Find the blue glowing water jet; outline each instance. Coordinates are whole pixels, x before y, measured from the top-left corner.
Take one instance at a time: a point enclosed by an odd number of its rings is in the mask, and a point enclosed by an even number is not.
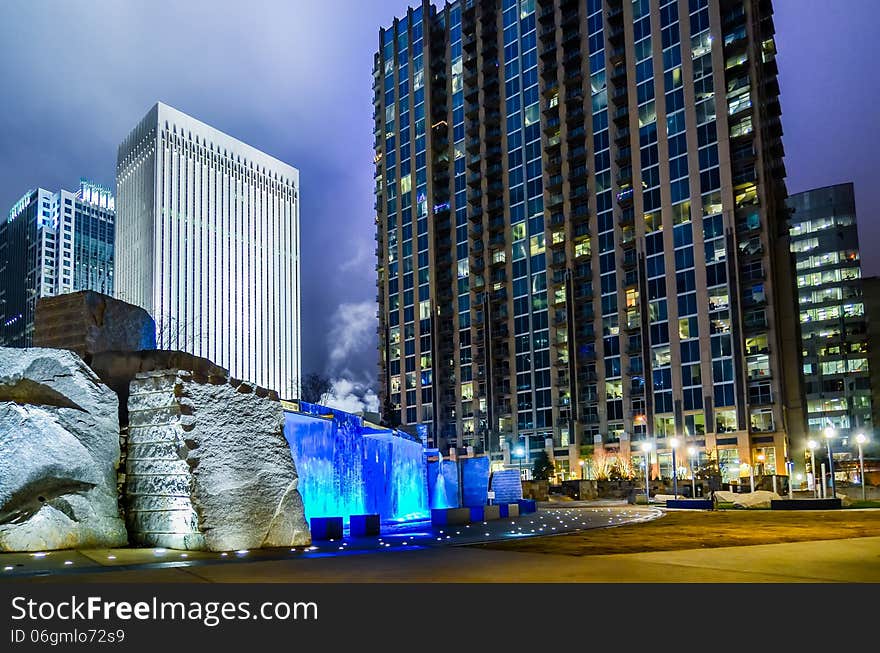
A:
[[[427,476],[422,444],[403,433],[368,425],[358,416],[300,401],[298,411],[285,409],[285,432],[299,476],[299,490],[303,498],[306,517],[342,516],[346,520],[353,514],[379,514],[382,521],[396,521],[422,519],[429,517]]]

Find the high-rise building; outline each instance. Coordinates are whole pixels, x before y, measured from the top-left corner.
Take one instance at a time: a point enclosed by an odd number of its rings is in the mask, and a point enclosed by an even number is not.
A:
[[[157,346],[203,356],[230,370],[232,376],[275,390],[285,397],[295,397],[300,371],[299,175],[298,170],[165,104],[157,103],[119,146],[117,167],[118,227],[117,297],[146,309],[157,322]]]
[[[0,222],[0,346],[28,347],[32,344],[37,298],[84,290],[92,290],[108,294],[113,294],[115,222],[114,197],[109,189],[83,179],[78,190],[53,192],[40,188],[29,191],[11,208],[5,221]]]
[[[791,250],[794,254],[798,295],[800,328],[802,341],[804,385],[808,435],[820,441],[826,429],[833,429],[838,447],[855,446],[851,436],[861,432],[871,433],[872,427],[871,373],[867,314],[862,283],[854,191],[852,182],[798,193],[789,197]]]
[[[872,393],[872,425],[880,424],[880,399],[873,399],[873,389],[880,389],[880,277],[876,276],[863,277],[862,283],[863,297],[867,319],[868,335],[868,356]],[[877,436],[873,438],[876,445]]]
[[[652,473],[671,474],[671,437],[719,460],[725,478],[737,478],[760,461],[763,473],[786,473],[789,435],[802,429],[796,311],[784,202],[786,192],[771,3],[765,0],[460,0],[436,9],[426,1],[381,31],[374,63],[375,153],[381,392],[386,415],[410,426],[430,428],[437,444],[482,447],[497,459],[523,446],[526,462],[537,450],[548,449],[564,477],[580,476],[579,463],[594,447],[640,466],[644,439],[652,448]]]

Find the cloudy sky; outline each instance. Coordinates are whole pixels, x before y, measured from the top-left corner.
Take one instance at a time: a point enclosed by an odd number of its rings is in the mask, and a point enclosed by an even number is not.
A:
[[[320,371],[338,379],[337,392],[350,409],[376,377],[375,295],[372,178],[372,62],[380,27],[406,11],[406,0],[251,0],[247,3],[217,0],[3,0],[0,6],[0,79],[4,95],[0,108],[0,208],[11,206],[29,187],[73,188],[82,175],[113,186],[117,145],[158,99],[299,168],[302,188],[303,372]],[[880,274],[880,226],[880,184],[876,180],[880,133],[876,120],[880,94],[876,68],[878,19],[874,0],[774,0],[789,192],[853,180],[856,188],[865,272]]]

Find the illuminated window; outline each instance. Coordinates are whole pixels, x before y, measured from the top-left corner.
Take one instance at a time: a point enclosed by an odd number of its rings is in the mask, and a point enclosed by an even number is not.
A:
[[[619,380],[613,381],[607,381],[605,385],[606,385],[606,399],[619,399],[623,397],[623,382]]]
[[[737,430],[736,414],[736,410],[715,410],[716,426],[716,433],[720,433],[733,432]]]
[[[634,289],[628,289],[626,292],[626,308],[634,308],[638,307],[639,301],[639,294],[638,290]]]
[[[524,121],[526,126],[539,122],[540,118],[540,109],[539,104],[537,102],[525,108],[524,115]]]
[[[661,215],[658,211],[654,213],[649,213],[644,215],[646,233],[662,230],[662,222]]]
[[[656,416],[655,419],[655,435],[658,437],[671,437],[675,435],[674,417]]]

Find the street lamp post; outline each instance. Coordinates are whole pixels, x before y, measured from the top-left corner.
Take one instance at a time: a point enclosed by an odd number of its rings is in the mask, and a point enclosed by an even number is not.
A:
[[[858,447],[860,470],[860,477],[861,487],[862,501],[866,501],[865,471],[864,473],[863,445],[866,440],[865,434],[859,433],[856,437]]]
[[[754,466],[748,463],[741,463],[741,471],[747,468],[749,472],[750,488],[750,492],[755,492],[754,479]]]
[[[765,462],[766,458],[764,452],[757,455],[758,468],[758,472],[763,484],[763,478],[765,474]],[[774,475],[773,484],[773,490],[775,494],[776,488],[776,483]]]
[[[814,495],[817,499],[819,497],[818,488],[818,480],[816,472],[815,455],[815,450],[819,444],[814,440],[808,440],[808,447],[810,451],[811,459],[811,473],[813,477],[814,491]]]
[[[645,458],[645,476],[646,498],[646,505],[648,505],[650,496],[649,485],[649,470],[650,452],[652,448],[651,443],[646,441],[642,443],[641,448],[644,454]]]
[[[833,461],[833,455],[831,445],[831,440],[834,436],[834,430],[830,427],[825,429],[824,433],[826,441],[829,463],[830,478],[831,482],[832,498],[836,498],[836,492],[835,475]]]
[[[522,446],[518,446],[515,450],[519,463],[519,472],[522,480],[522,462],[524,455],[524,449]]]
[[[794,460],[788,460],[786,463],[788,471],[788,493],[789,499],[793,499],[794,464]]]
[[[696,452],[696,448],[692,446],[687,449],[689,458],[689,462],[691,470],[692,484],[692,498],[696,498],[695,481],[695,473],[694,460]]]
[[[677,499],[677,469],[676,452],[679,442],[677,438],[674,437],[670,439],[669,443],[672,450],[673,483],[673,496]]]

